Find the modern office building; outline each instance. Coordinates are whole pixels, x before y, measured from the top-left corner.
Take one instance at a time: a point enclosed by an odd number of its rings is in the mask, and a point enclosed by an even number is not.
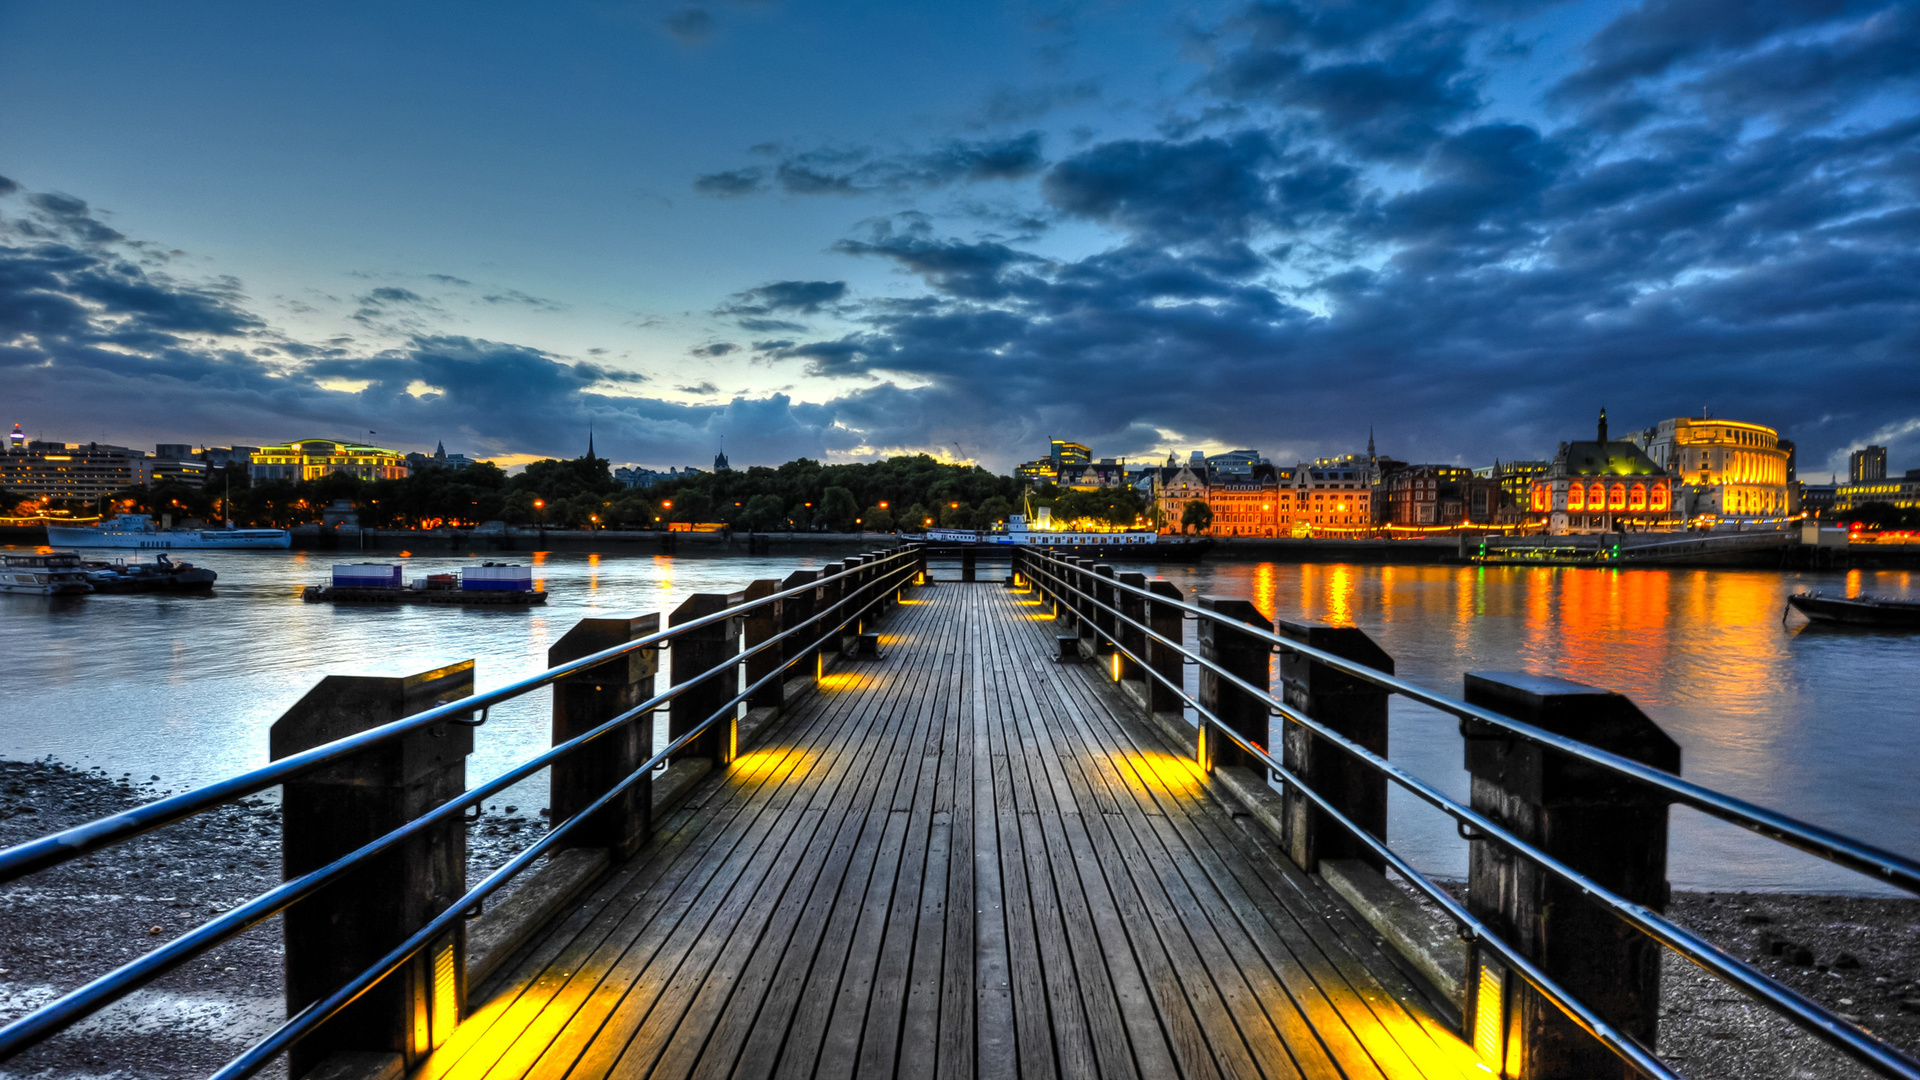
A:
[[[99,443],[70,444],[9,438],[7,453],[0,457],[0,487],[22,497],[91,502],[148,481],[147,455],[142,451]]]
[[[409,474],[405,457],[394,451],[369,445],[326,439],[306,439],[290,443],[262,447],[252,456],[249,473],[253,482],[285,480],[294,481],[312,480],[335,474],[345,474],[367,481],[405,478]]]
[[[1834,509],[1845,512],[1857,509],[1869,503],[1882,503],[1903,509],[1920,509],[1920,469],[1906,470],[1903,477],[1882,477],[1838,485],[1835,494]],[[1884,459],[1880,468],[1884,474]]]
[[[1849,469],[1850,483],[1855,484],[1872,481],[1883,480],[1887,477],[1887,452],[1885,446],[1869,445],[1862,449],[1852,452],[1849,456]]]

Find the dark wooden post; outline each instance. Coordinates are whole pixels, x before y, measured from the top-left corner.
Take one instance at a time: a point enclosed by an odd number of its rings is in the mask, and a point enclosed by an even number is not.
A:
[[[1462,721],[1473,808],[1631,902],[1663,911],[1666,901],[1667,805],[1655,792],[1470,718]],[[1607,1021],[1651,1047],[1657,1042],[1661,948],[1553,875],[1488,840],[1471,844],[1468,909]],[[1680,747],[1626,697],[1584,684],[1522,673],[1477,672],[1466,675],[1466,701],[1674,774],[1680,770]],[[1484,1021],[1493,1042],[1475,1048],[1504,1062],[1503,1074],[1524,1080],[1636,1076],[1634,1071],[1518,978],[1504,978],[1496,961],[1485,957],[1467,981],[1478,992],[1469,1014],[1476,1032]]]
[[[1073,599],[1076,632],[1090,650],[1097,652],[1098,638],[1093,620],[1095,610],[1092,599],[1093,587],[1092,560],[1076,556],[1068,560],[1072,567],[1070,579],[1074,588]]]
[[[1116,572],[1110,564],[1101,563],[1093,566],[1089,582],[1093,597],[1091,614],[1096,632],[1096,641],[1099,653],[1107,653],[1113,650],[1113,639],[1116,635],[1117,621],[1112,609],[1116,606],[1116,590],[1112,585]]]
[[[1383,757],[1388,753],[1388,691],[1322,662],[1283,648],[1279,667],[1285,701],[1291,706]],[[1332,801],[1344,814],[1381,840],[1387,836],[1387,778],[1301,726],[1283,720],[1283,763],[1305,784]],[[1356,858],[1384,873],[1385,861],[1318,809],[1306,796],[1289,785],[1285,793],[1285,847],[1295,863],[1309,872],[1316,870],[1321,859]],[[1280,635],[1391,675],[1395,662],[1358,627],[1285,620],[1275,627]]]
[[[977,577],[977,552],[972,546],[962,548],[961,557],[962,562],[961,573],[961,582],[975,582]]]
[[[552,741],[556,745],[578,736],[654,696],[658,665],[658,649],[648,647],[567,677],[555,685],[552,710]],[[645,763],[652,749],[653,714],[649,712],[554,763],[551,778],[551,820],[555,826],[572,818]],[[651,777],[645,777],[628,787],[619,797],[561,841],[566,847],[603,847],[611,849],[614,859],[625,859],[645,843],[651,831]],[[661,625],[658,613],[620,617],[591,617],[582,620],[549,649],[548,665],[555,666],[656,633]]]
[[[752,609],[743,619],[743,649],[750,649],[772,638],[785,627],[784,610],[787,601],[780,600]],[[774,672],[783,663],[783,649],[776,645],[747,660],[745,664],[745,680],[749,686]],[[783,704],[782,685],[784,678],[770,679],[768,684],[753,692],[746,703],[749,708],[771,707],[778,708]],[[782,582],[772,579],[756,579],[745,589],[745,600],[752,601],[783,591]]]
[[[669,652],[672,685],[679,686],[724,662],[737,659],[739,652],[739,618],[730,618],[672,638]],[[672,699],[669,714],[669,738],[676,739],[718,712],[739,690],[738,665],[708,679]],[[721,767],[732,760],[737,730],[737,706],[671,758],[675,760],[706,758]],[[670,626],[677,626],[725,609],[729,603],[727,594],[699,593],[690,596],[670,616]]]
[[[826,612],[825,617],[816,625],[819,634],[828,635],[818,648],[821,653],[827,655],[836,655],[841,651],[840,639],[844,631],[836,629],[845,617],[843,601],[846,594],[846,580],[825,581],[845,569],[844,561],[825,564],[820,572],[823,583],[819,591],[818,610]]]
[[[1271,625],[1248,600],[1221,597],[1200,597],[1197,605],[1221,618],[1201,617],[1199,627],[1200,656],[1264,692],[1269,685],[1272,645],[1225,620],[1232,620],[1270,631]],[[1197,696],[1202,706],[1248,741],[1263,748],[1269,748],[1269,702],[1229,683],[1209,667],[1200,667]],[[1243,750],[1203,721],[1198,742],[1200,765],[1207,772],[1218,766],[1248,765],[1252,760]]]
[[[811,645],[816,635],[814,627],[810,626],[783,641],[781,651],[791,676],[800,675],[810,676],[814,673],[816,649]],[[820,590],[816,587],[782,602],[782,630],[790,629],[799,626],[815,614]],[[781,591],[787,591],[818,580],[820,573],[815,570],[800,570],[792,573],[781,583]]]
[[[1172,646],[1150,638],[1147,647],[1148,664],[1171,684],[1159,678],[1149,678],[1148,697],[1150,711],[1183,714],[1185,702],[1180,692],[1184,682],[1184,659]],[[1183,643],[1183,614],[1180,608],[1156,600],[1149,603],[1147,622],[1156,637],[1174,643]],[[1147,587],[1156,596],[1182,602],[1185,598],[1176,584],[1156,578]]]
[[[289,1016],[335,991],[451,906],[466,892],[465,828],[457,816],[380,854],[335,883],[291,908],[285,915],[286,1002]],[[283,875],[289,879],[311,872],[465,793],[465,760],[473,748],[472,727],[448,721],[404,735],[284,784]],[[289,1075],[303,1076],[331,1054],[342,1052],[399,1053],[410,1066],[444,1041],[464,1011],[464,926],[455,928],[291,1049]],[[277,760],[473,694],[473,661],[467,659],[406,676],[328,676],[273,724],[269,737],[271,758]]]
[[[1147,624],[1146,598],[1125,589],[1114,588],[1116,603],[1125,619],[1116,619],[1116,635],[1126,652],[1117,651],[1116,681],[1137,682],[1145,677],[1141,669],[1142,661],[1148,656],[1145,632],[1134,624]],[[1116,580],[1121,585],[1141,589],[1146,587],[1145,574],[1138,572],[1118,573]]]

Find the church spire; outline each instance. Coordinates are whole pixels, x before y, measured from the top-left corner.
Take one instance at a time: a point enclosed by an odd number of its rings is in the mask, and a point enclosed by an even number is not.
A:
[[[1609,441],[1608,436],[1608,423],[1605,409],[1603,405],[1600,410],[1598,422],[1598,442],[1604,446]]]
[[[1367,453],[1370,460],[1374,460],[1377,456],[1375,446],[1374,431],[1371,425],[1369,427],[1369,437],[1367,447]]]
[[[589,442],[586,453],[586,458],[590,461],[595,458],[594,443],[593,439],[592,426],[590,421],[589,428]]]

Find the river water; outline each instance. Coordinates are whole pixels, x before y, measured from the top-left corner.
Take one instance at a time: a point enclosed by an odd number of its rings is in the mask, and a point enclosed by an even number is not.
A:
[[[1916,596],[1920,577],[1906,572],[1782,573],[1726,570],[1629,570],[1239,563],[1157,568],[1186,592],[1248,597],[1267,615],[1358,624],[1395,658],[1400,676],[1457,694],[1466,670],[1517,670],[1573,679],[1628,694],[1682,746],[1684,776],[1911,856],[1920,856],[1920,785],[1913,780],[1920,725],[1920,635],[1824,630],[1781,618],[1786,595],[1805,587]],[[300,588],[325,580],[337,556],[323,553],[209,551],[191,557],[221,574],[215,596],[0,597],[0,758],[53,758],[178,787],[204,783],[265,762],[268,725],[325,674],[405,673],[472,656],[482,689],[540,671],[549,645],[586,615],[670,610],[692,592],[737,590],[756,577],[778,578],[826,559],[562,554],[523,554],[552,596],[543,608],[513,611],[412,606],[369,608],[304,604]],[[1670,875],[1677,887],[1871,893],[1873,883],[1685,809],[1674,810]],[[1454,720],[1396,697],[1392,705],[1391,758],[1460,798],[1467,788]],[[468,775],[485,779],[546,746],[548,698],[544,691],[496,709],[479,735]],[[1412,799],[1393,799],[1389,836],[1423,870],[1463,874],[1466,849],[1447,820]],[[408,579],[473,561],[433,554],[403,558]],[[531,782],[501,800],[544,806],[543,783]]]

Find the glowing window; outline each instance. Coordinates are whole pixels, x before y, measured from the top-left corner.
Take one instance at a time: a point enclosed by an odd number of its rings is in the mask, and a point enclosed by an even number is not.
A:
[[[1586,505],[1584,485],[1576,483],[1569,487],[1567,509],[1575,511],[1584,510]]]
[[[1610,488],[1607,506],[1610,510],[1622,510],[1626,508],[1627,498],[1626,485],[1617,483]]]
[[[1627,508],[1636,511],[1644,510],[1646,506],[1646,487],[1642,484],[1634,484],[1629,491],[1627,501]]]

